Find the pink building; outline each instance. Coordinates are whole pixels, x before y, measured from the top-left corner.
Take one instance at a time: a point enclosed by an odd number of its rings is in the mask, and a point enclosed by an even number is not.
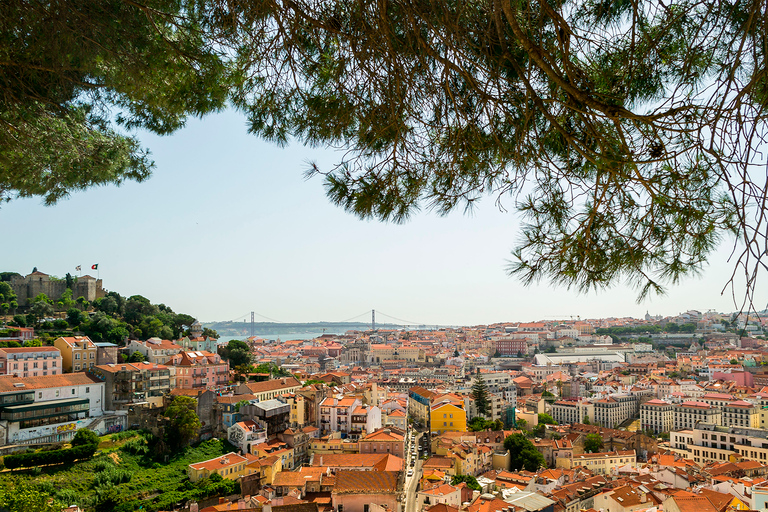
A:
[[[723,372],[714,372],[712,376],[712,380],[717,380],[732,381],[737,383],[738,385],[748,387],[753,387],[754,381],[753,374],[749,372],[741,371],[727,373]]]
[[[60,375],[62,372],[62,357],[59,349],[51,346],[46,346],[42,347],[9,347],[0,349],[0,374],[6,375],[11,374],[20,377],[31,377],[53,375]]]
[[[209,389],[221,386],[227,385],[229,377],[229,365],[217,354],[205,351],[198,351],[190,352],[182,351],[172,357],[168,364],[174,366],[176,374],[175,387],[181,388],[194,389],[204,388]]]

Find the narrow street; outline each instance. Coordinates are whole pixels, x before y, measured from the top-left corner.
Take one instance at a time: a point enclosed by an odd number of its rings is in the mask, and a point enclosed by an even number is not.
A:
[[[422,433],[420,433],[415,436],[413,443],[408,443],[408,448],[405,459],[406,463],[406,467],[404,471],[408,472],[409,468],[413,470],[413,475],[405,478],[404,490],[405,498],[405,507],[403,512],[417,512],[417,498],[416,494],[419,481],[421,477],[421,469],[423,461],[420,458],[418,448],[421,442]],[[411,467],[410,462],[415,459],[415,466]],[[414,456],[412,447],[416,447],[416,455]]]
[[[417,460],[414,470],[413,476],[409,478],[407,476],[405,487],[406,503],[405,512],[417,512],[416,506],[417,502],[417,487],[421,474],[422,460]]]

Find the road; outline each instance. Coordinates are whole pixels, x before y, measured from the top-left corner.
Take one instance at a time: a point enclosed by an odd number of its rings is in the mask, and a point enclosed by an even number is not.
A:
[[[417,497],[416,493],[418,484],[421,474],[422,460],[418,459],[418,454],[415,458],[416,462],[413,468],[414,471],[411,477],[406,476],[404,486],[405,500],[406,502],[404,512],[417,512]],[[407,472],[410,467],[411,469],[410,463],[413,457],[410,446],[412,446],[410,443],[408,449],[406,456],[406,467],[404,470]],[[415,438],[415,445],[418,449],[422,434],[417,434]]]

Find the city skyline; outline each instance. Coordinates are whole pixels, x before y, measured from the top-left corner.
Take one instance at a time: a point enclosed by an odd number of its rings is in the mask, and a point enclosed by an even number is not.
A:
[[[700,277],[690,278],[669,289],[668,295],[635,304],[636,291],[622,284],[603,292],[583,294],[544,282],[527,287],[505,273],[521,225],[507,197],[504,212],[487,196],[469,216],[456,211],[444,217],[424,210],[402,225],[360,220],[328,202],[320,178],[304,179],[303,172],[312,160],[326,170],[339,160],[339,153],[326,149],[311,149],[295,143],[283,149],[246,134],[245,120],[232,111],[188,122],[188,127],[167,138],[139,132],[143,144],[152,150],[157,167],[147,182],[96,188],[76,193],[52,207],[42,206],[37,198],[12,201],[0,207],[0,229],[21,241],[3,259],[2,271],[30,272],[32,267],[60,277],[81,265],[84,273],[96,274],[89,267],[96,263],[105,287],[127,296],[139,294],[206,321],[240,320],[252,312],[285,322],[339,321],[372,309],[419,324],[472,325],[553,318],[641,317],[645,314],[671,316],[690,309],[730,312],[738,309],[729,294],[719,295],[732,270],[727,262],[730,246],[724,242]],[[755,298],[758,310],[765,306],[765,295]]]

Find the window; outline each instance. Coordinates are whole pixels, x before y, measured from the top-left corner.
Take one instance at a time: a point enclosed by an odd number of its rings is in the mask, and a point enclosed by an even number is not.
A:
[[[89,390],[89,386],[88,388],[87,386],[85,390],[86,394],[90,392]]]
[[[79,371],[80,369],[80,365],[78,364],[76,365],[75,366],[75,371]]]
[[[94,354],[92,351],[89,356],[89,359],[94,359]]]
[[[42,399],[42,392],[38,392],[38,399]]]
[[[75,395],[76,391],[75,388],[72,388],[71,393],[73,395]]]
[[[60,391],[58,390],[55,391],[55,396],[58,397],[59,397],[60,393]]]

